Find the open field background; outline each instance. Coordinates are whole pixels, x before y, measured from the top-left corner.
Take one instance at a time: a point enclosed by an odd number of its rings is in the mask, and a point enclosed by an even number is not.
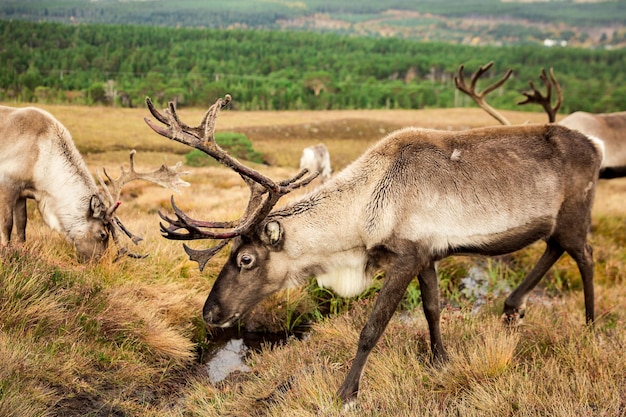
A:
[[[308,337],[288,340],[284,345],[251,353],[248,362],[252,372],[234,374],[218,384],[212,384],[198,358],[213,338],[202,326],[201,307],[226,256],[225,250],[213,259],[202,274],[186,256],[180,244],[159,237],[157,209],[168,213],[171,192],[142,183],[128,185],[118,214],[128,227],[146,239],[133,249],[151,254],[146,260],[125,259],[113,264],[113,252],[97,265],[80,265],[63,239],[43,226],[32,205],[26,246],[1,248],[0,279],[0,416],[249,416],[326,416],[343,415],[366,416],[473,416],[626,416],[626,309],[625,305],[626,179],[600,183],[594,213],[592,241],[596,263],[596,330],[585,329],[580,278],[573,262],[564,256],[531,299],[524,325],[510,332],[498,323],[506,287],[512,287],[538,258],[543,245],[535,245],[502,261],[456,258],[441,262],[442,292],[448,303],[443,315],[444,340],[453,358],[442,370],[428,366],[428,330],[420,307],[398,313],[372,354],[366,369],[358,408],[342,414],[334,395],[345,375],[375,295],[352,301],[350,308],[312,323]],[[411,111],[255,112],[223,111],[216,130],[244,132],[269,164],[254,167],[276,179],[295,174],[302,147],[322,142],[328,146],[335,171],[345,166],[368,146],[392,130],[407,125],[451,129],[497,124],[478,109]],[[92,172],[103,167],[116,176],[120,164],[127,164],[129,149],[137,149],[137,170],[145,171],[182,161],[189,149],[158,136],[142,121],[148,110],[66,106],[40,106],[50,111],[69,129]],[[247,203],[247,188],[236,174],[220,167],[188,168],[191,186],[175,197],[178,205],[193,217],[208,219],[236,219]],[[314,308],[309,289],[281,293],[259,306],[242,327],[284,329],[293,316]],[[482,307],[476,309],[476,299],[461,292],[460,281],[475,263],[483,267],[489,283]],[[512,123],[544,122],[544,113],[506,112]],[[192,125],[200,120],[204,110],[181,109],[180,118]]]

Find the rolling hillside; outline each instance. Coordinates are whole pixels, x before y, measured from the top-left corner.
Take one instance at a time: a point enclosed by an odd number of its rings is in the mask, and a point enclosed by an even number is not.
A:
[[[566,42],[570,45],[588,47],[623,47],[626,43],[626,30],[623,23],[626,12],[626,1],[552,1],[448,0],[444,1],[428,0],[415,1],[401,0],[374,1],[370,0],[355,2],[323,0],[288,1],[284,0],[241,0],[229,2],[186,0],[171,2],[160,0],[132,0],[128,1],[106,0],[93,1],[77,0],[50,1],[46,0],[2,0],[0,4],[0,19],[14,19],[65,23],[132,24],[205,28],[246,28],[300,30],[346,34],[359,36],[394,37],[474,45],[542,44],[548,40]]]

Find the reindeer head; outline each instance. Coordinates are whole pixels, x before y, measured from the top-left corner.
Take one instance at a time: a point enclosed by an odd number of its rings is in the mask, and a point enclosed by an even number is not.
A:
[[[73,239],[73,243],[76,249],[78,259],[82,262],[95,261],[99,260],[104,254],[108,246],[110,233],[110,223],[105,219],[107,210],[102,195],[92,195],[89,200],[89,206],[86,215],[86,220],[83,224],[84,226],[75,232]]]
[[[278,249],[282,236],[282,230],[279,223],[268,219],[271,210],[282,196],[311,182],[318,174],[308,174],[306,168],[290,179],[277,182],[242,164],[221,148],[216,142],[214,136],[216,118],[220,110],[229,103],[231,98],[228,94],[224,99],[218,99],[205,115],[198,127],[189,127],[179,120],[173,103],[169,103],[169,108],[163,113],[157,111],[149,98],[145,100],[152,115],[167,127],[155,124],[146,117],[145,122],[158,134],[200,150],[240,174],[250,189],[250,198],[243,217],[237,221],[223,222],[204,221],[192,219],[176,206],[172,197],[172,206],[176,217],[172,218],[159,213],[160,217],[169,225],[160,224],[164,238],[178,240],[210,239],[219,240],[218,244],[206,250],[196,250],[183,245],[191,260],[198,262],[200,271],[214,255],[234,239],[233,245],[228,261],[221,271],[205,304],[204,319],[209,325],[229,326],[267,295],[279,289],[280,285],[259,279],[274,273],[268,270],[267,261],[272,251]]]

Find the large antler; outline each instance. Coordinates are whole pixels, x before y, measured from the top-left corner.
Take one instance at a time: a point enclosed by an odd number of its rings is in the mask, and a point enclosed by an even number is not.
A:
[[[549,79],[544,68],[542,71],[540,77],[546,88],[546,95],[544,96],[534,85],[532,81],[528,81],[531,91],[521,93],[527,98],[523,101],[517,104],[522,105],[532,103],[540,104],[544,109],[548,115],[550,124],[551,123],[555,122],[557,113],[561,106],[562,102],[562,90],[560,85],[555,76],[552,68],[550,68],[549,75]],[[554,86],[557,96],[554,106],[552,106],[552,86]]]
[[[492,107],[485,101],[485,96],[505,83],[514,71],[512,69],[508,69],[505,75],[499,80],[485,88],[482,92],[476,92],[476,84],[479,78],[492,67],[494,61],[492,61],[480,67],[471,77],[470,86],[467,86],[463,73],[464,65],[460,65],[457,76],[454,77],[455,87],[470,97],[483,109],[503,125],[510,125],[510,123],[505,117]]]
[[[177,115],[174,104],[170,102],[168,108],[162,113],[156,110],[150,98],[146,98],[147,105],[152,115],[166,127],[160,126],[145,118],[146,123],[158,134],[202,151],[227,167],[231,168],[241,176],[249,187],[251,192],[247,208],[242,218],[236,221],[226,222],[209,222],[192,219],[176,206],[172,196],[172,205],[176,218],[170,218],[159,212],[160,217],[170,225],[161,224],[161,230],[165,238],[177,240],[213,239],[222,240],[216,246],[205,250],[195,250],[183,245],[191,260],[198,262],[201,271],[210,258],[226,245],[230,239],[248,232],[261,223],[282,196],[311,182],[318,174],[314,173],[307,176],[307,169],[303,170],[292,178],[279,182],[274,181],[255,170],[244,165],[225,151],[216,143],[214,135],[217,115],[222,108],[229,104],[232,96],[226,95],[223,99],[219,98],[208,110],[197,127],[191,127],[181,122]]]
[[[120,231],[129,237],[134,244],[136,244],[143,239],[133,234],[121,221],[114,213],[121,204],[121,198],[122,188],[128,183],[135,180],[142,180],[151,182],[174,191],[180,194],[180,188],[191,185],[180,178],[180,176],[189,174],[189,171],[179,171],[181,164],[180,162],[171,168],[164,164],[158,169],[154,171],[145,173],[139,173],[135,171],[134,157],[137,151],[133,150],[129,154],[130,162],[130,167],[127,172],[122,165],[120,168],[120,174],[118,178],[112,178],[103,167],[104,174],[109,182],[108,186],[98,170],[96,171],[99,182],[108,201],[109,205],[104,218],[111,226],[110,230],[113,239],[118,248],[118,253],[116,260],[125,255],[136,258],[142,258],[148,256],[134,253],[125,248],[120,244],[118,233]]]

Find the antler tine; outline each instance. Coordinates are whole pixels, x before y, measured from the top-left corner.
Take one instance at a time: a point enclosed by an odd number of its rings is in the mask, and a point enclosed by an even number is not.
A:
[[[204,136],[205,140],[212,142],[219,147],[215,141],[214,134],[215,132],[216,120],[220,110],[225,107],[230,103],[232,98],[229,94],[226,94],[224,98],[218,98],[216,102],[211,106],[204,116],[199,127],[204,125]]]
[[[560,85],[554,74],[553,68],[549,69],[550,78],[543,68],[540,77],[546,88],[546,94],[545,96],[535,87],[533,82],[529,80],[529,84],[531,91],[521,93],[527,98],[517,104],[521,105],[532,103],[540,104],[544,109],[548,115],[550,124],[556,121],[556,115],[562,104],[562,90]],[[552,106],[552,85],[555,88],[557,96],[554,106]]]
[[[482,92],[476,92],[476,85],[479,78],[494,65],[492,61],[482,66],[474,73],[472,75],[470,82],[470,87],[466,84],[463,72],[464,68],[463,64],[460,65],[457,75],[454,78],[456,88],[467,95],[474,100],[476,104],[497,120],[504,125],[510,125],[510,122],[501,114],[488,104],[485,100],[486,95],[503,85],[513,73],[513,69],[508,69],[504,76],[499,80],[486,87]]]
[[[149,97],[146,97],[146,103],[149,110],[154,117],[162,123],[165,124],[169,123],[168,122],[168,118],[159,112],[154,105],[152,101]]]
[[[200,272],[202,272],[208,261],[223,248],[230,242],[230,239],[226,239],[221,241],[216,245],[208,249],[200,250],[196,250],[191,248],[184,244],[183,245],[185,251],[188,255],[190,260],[197,262],[199,267]]]
[[[178,219],[172,219],[164,215],[159,211],[158,213],[161,218],[171,224],[171,229],[176,230],[182,228],[187,224],[192,225],[195,227],[210,228],[230,228],[236,226],[236,222],[232,221],[224,222],[212,222],[196,220],[190,217],[179,208],[175,203],[173,196],[171,196],[171,204]]]
[[[127,228],[125,226],[117,216],[114,216],[112,220],[116,226],[130,238],[132,242],[136,245],[141,241],[143,240],[143,238],[139,236],[135,235]]]
[[[177,219],[171,218],[163,214],[159,210],[158,215],[171,226],[166,226],[161,223],[161,231],[165,238],[176,240],[189,240],[210,238],[211,239],[221,239],[235,236],[231,232],[221,233],[213,233],[209,231],[204,231],[200,228],[217,229],[225,229],[237,227],[237,222],[209,222],[196,220],[191,218],[178,207],[175,203],[173,196],[171,196],[171,204]],[[188,232],[182,233],[177,231],[184,228]]]
[[[165,111],[165,115],[158,111],[149,97],[146,97],[146,102],[149,110],[153,116],[163,124],[169,124],[171,118],[175,119],[176,123],[184,129],[192,130],[196,131],[201,132],[200,127],[190,127],[180,120],[179,120],[175,110],[175,106],[174,102],[169,102],[168,107]]]
[[[128,235],[132,239],[133,243],[137,244],[142,238],[132,235],[121,223],[115,216],[111,221],[112,226],[110,232],[116,247],[118,248],[118,252],[112,262],[116,262],[123,257],[126,256],[137,259],[142,259],[147,257],[147,254],[140,254],[130,251],[126,248],[121,245],[117,232],[117,228],[118,228]]]

